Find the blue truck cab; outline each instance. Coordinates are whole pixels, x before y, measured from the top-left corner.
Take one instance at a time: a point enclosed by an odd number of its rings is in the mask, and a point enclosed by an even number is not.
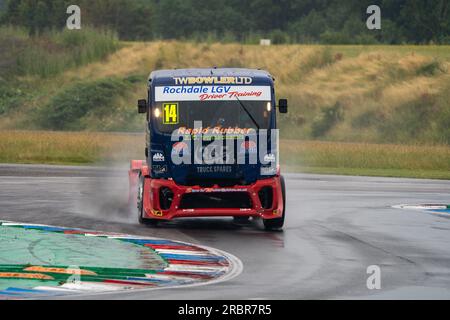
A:
[[[147,99],[138,100],[138,112],[146,114],[146,132],[145,161],[138,165],[132,161],[132,172],[138,172],[139,178],[137,197],[140,221],[145,219],[155,221],[187,216],[230,215],[236,217],[261,217],[270,224],[284,219],[284,181],[280,175],[279,166],[277,119],[277,107],[281,113],[287,113],[287,101],[281,98],[277,106],[275,100],[274,79],[267,71],[241,68],[201,68],[195,69],[153,70],[148,79]],[[147,183],[151,195],[147,202],[144,185]],[[138,194],[142,188],[143,195]]]

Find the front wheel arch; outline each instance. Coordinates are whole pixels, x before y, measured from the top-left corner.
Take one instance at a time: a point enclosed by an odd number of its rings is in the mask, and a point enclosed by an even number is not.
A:
[[[149,225],[156,225],[158,222],[158,220],[144,217],[144,189],[146,177],[140,174],[139,178],[137,194],[137,205],[138,221],[140,224]]]
[[[263,223],[266,230],[271,230],[280,229],[283,227],[285,219],[286,207],[286,197],[285,184],[285,180],[283,176],[280,176],[280,186],[282,194],[283,208],[282,216],[280,218],[266,219],[263,220]]]

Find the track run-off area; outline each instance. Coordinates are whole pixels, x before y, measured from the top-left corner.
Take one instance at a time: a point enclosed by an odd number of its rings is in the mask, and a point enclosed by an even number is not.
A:
[[[95,298],[130,299],[338,299],[342,298],[399,299],[421,298],[426,299],[450,299],[450,220],[445,208],[450,202],[450,181],[437,180],[341,176],[286,173],[287,205],[286,222],[283,231],[264,232],[261,221],[255,220],[240,224],[235,223],[232,218],[194,218],[173,220],[155,227],[138,225],[136,212],[129,213],[127,206],[128,186],[126,167],[83,167],[28,165],[0,165],[0,221],[15,221],[18,232],[24,232],[23,225],[60,226],[58,237],[62,237],[65,230],[81,229],[87,232],[101,232],[105,237],[100,241],[118,241],[113,239],[118,234],[134,239],[161,240],[185,243],[223,255],[234,265],[228,276],[201,286],[183,288],[177,285],[160,290],[139,287],[134,290],[83,291],[61,297],[83,299],[95,293]],[[93,271],[92,266],[121,265],[116,261],[112,261],[91,247],[93,260],[82,260],[87,266],[81,270]],[[380,289],[368,289],[368,266],[379,266],[381,283]],[[3,240],[0,244],[0,265],[12,264],[7,261],[12,248]],[[43,251],[54,242],[46,238],[33,246]],[[160,271],[162,262],[155,255],[149,267]],[[432,209],[420,208],[424,204],[436,205]],[[34,235],[29,239],[24,236],[18,238],[33,243]],[[109,244],[98,242],[99,249]],[[34,267],[45,265],[37,260]],[[31,232],[43,232],[31,227]],[[49,270],[35,268],[36,272]],[[130,245],[122,242],[119,246]],[[132,268],[140,266],[133,263]]]
[[[0,299],[61,297],[67,295],[93,295],[104,292],[134,290],[148,290],[172,287],[195,286],[225,281],[239,274],[243,266],[236,257],[216,249],[166,239],[134,236],[117,233],[106,233],[73,228],[58,227],[39,224],[18,223],[5,221],[0,221],[0,237],[1,241],[0,260]]]

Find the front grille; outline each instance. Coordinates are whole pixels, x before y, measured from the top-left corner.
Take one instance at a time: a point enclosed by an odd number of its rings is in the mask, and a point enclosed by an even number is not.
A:
[[[239,208],[248,209],[252,208],[252,202],[250,197],[247,192],[204,192],[200,193],[192,193],[184,194],[181,200],[180,205],[180,209],[190,209],[213,208]]]

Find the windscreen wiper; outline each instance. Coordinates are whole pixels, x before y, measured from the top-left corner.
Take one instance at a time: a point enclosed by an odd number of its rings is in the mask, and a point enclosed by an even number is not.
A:
[[[250,118],[257,128],[259,131],[260,127],[256,121],[248,110],[238,97],[236,95],[236,99],[239,103],[243,109],[247,114]]]

